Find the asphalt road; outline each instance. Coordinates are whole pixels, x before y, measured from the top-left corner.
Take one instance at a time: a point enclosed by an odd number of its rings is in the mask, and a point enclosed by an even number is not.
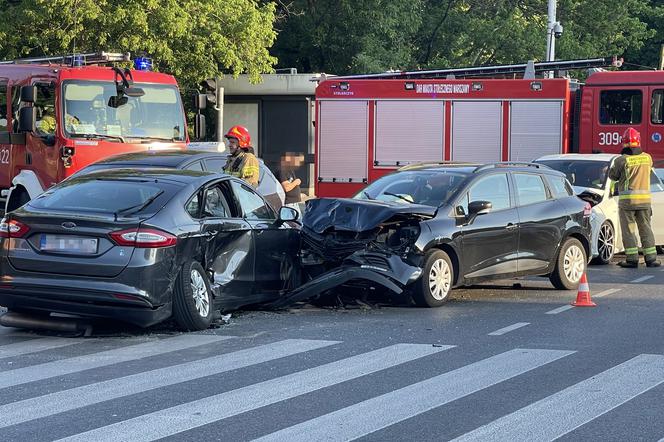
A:
[[[520,280],[521,288],[512,288],[513,281],[454,291],[452,301],[438,310],[394,307],[339,309],[299,308],[281,312],[245,312],[234,314],[227,325],[201,333],[180,334],[164,328],[143,332],[104,329],[93,338],[73,338],[0,329],[0,440],[140,441],[145,440],[301,441],[362,439],[368,441],[490,440],[659,441],[664,435],[664,271],[657,269],[626,269],[593,266],[588,273],[593,300],[599,305],[593,308],[565,308],[577,293],[552,290],[546,279]]]

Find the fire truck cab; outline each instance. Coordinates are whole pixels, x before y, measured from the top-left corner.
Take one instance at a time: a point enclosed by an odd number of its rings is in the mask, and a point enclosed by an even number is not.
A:
[[[128,54],[101,53],[14,61],[0,63],[0,191],[7,212],[13,210],[87,165],[112,155],[141,150],[171,148],[185,148],[188,138],[183,106],[175,78],[169,75],[142,70],[149,64],[149,59],[136,59],[136,69],[131,70],[97,65],[101,63],[129,61]]]
[[[620,153],[622,146],[621,138],[627,127],[633,127],[641,133],[642,149],[657,159],[664,159],[664,71],[607,71],[595,73],[589,76],[581,91],[578,125],[579,135],[578,151],[584,153],[600,152],[611,153]]]

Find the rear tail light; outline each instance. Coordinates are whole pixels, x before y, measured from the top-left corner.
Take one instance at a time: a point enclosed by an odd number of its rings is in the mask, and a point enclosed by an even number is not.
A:
[[[583,213],[584,217],[590,217],[592,213],[592,207],[590,203],[586,202],[584,207],[584,211]]]
[[[29,230],[28,226],[16,220],[11,220],[7,221],[4,217],[0,223],[0,236],[6,238],[22,238]]]
[[[174,246],[177,242],[177,237],[161,230],[139,228],[141,229],[133,229],[118,231],[110,233],[111,238],[118,246],[127,246],[139,248],[160,248]]]

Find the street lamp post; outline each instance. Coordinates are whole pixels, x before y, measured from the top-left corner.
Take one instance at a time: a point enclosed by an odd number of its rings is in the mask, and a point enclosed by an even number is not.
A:
[[[555,61],[555,40],[561,37],[563,32],[563,27],[556,19],[557,0],[548,0],[547,36],[547,42],[546,61]],[[553,74],[551,70],[546,77],[552,78]]]

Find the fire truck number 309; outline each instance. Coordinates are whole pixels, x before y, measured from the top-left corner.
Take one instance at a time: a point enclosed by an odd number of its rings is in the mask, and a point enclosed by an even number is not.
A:
[[[621,141],[621,135],[617,132],[599,132],[599,145],[619,145]]]

